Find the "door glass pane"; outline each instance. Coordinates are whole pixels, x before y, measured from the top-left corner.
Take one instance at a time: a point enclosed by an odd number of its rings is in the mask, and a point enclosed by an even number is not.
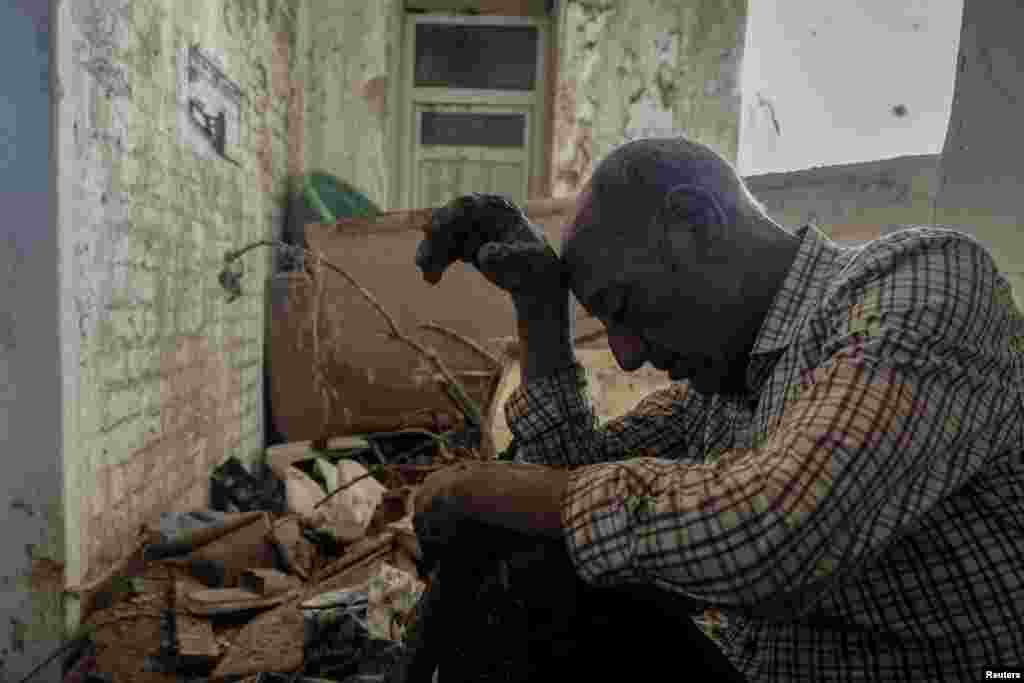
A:
[[[493,147],[523,147],[525,143],[525,131],[526,123],[524,114],[501,114],[437,112],[422,112],[421,117],[420,145],[447,145]]]
[[[528,91],[534,88],[537,68],[538,31],[534,26],[485,26],[442,24],[416,24],[414,86]]]

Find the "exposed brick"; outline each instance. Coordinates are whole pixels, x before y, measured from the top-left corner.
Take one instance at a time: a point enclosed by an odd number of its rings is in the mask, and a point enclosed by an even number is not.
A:
[[[156,4],[167,9],[164,55],[156,59],[152,72],[141,70],[137,58],[131,77],[133,97],[113,105],[128,128],[128,153],[115,167],[115,183],[131,196],[131,229],[113,255],[122,272],[110,273],[119,286],[102,335],[84,341],[82,353],[90,368],[84,375],[79,411],[82,434],[105,432],[82,442],[79,453],[89,481],[83,481],[82,562],[91,572],[117,558],[144,518],[169,507],[201,507],[207,503],[209,470],[232,451],[247,461],[260,449],[258,402],[263,335],[263,282],[267,273],[267,259],[258,254],[246,259],[246,298],[229,307],[215,279],[225,250],[279,231],[283,211],[273,209],[282,197],[288,162],[296,169],[294,143],[303,128],[304,98],[289,69],[287,35],[275,35],[260,22],[253,36],[266,35],[268,40],[235,41],[229,60],[242,79],[256,57],[280,72],[271,74],[278,95],[269,99],[264,117],[244,115],[242,139],[247,148],[234,151],[244,170],[215,160],[200,160],[189,146],[178,139],[174,53],[177,46],[190,43],[191,24],[174,3],[156,0]],[[109,162],[118,158],[117,150],[105,149]],[[132,38],[119,48],[136,52]],[[207,343],[182,335],[205,334]],[[171,348],[165,353],[154,345],[166,342]],[[106,464],[124,462],[112,470]]]
[[[107,465],[94,468],[92,475],[92,485],[88,495],[89,506],[88,513],[94,517],[101,517],[109,506],[110,496],[110,469]]]
[[[144,474],[145,470],[143,458],[139,457],[133,457],[124,465],[125,475],[125,487],[129,493],[134,493],[140,491],[144,485]]]
[[[204,362],[197,362],[181,370],[176,377],[176,388],[178,395],[185,396],[193,396],[198,393],[202,392],[211,378],[207,375],[208,365]]]
[[[167,438],[171,439],[175,438],[190,425],[193,420],[193,408],[185,396],[184,398],[165,399],[161,413],[161,433]]]
[[[110,467],[110,497],[108,501],[108,506],[116,507],[123,502],[127,492],[124,467],[120,466]]]
[[[205,508],[209,506],[209,485],[205,482],[197,482],[186,496],[185,500],[190,508],[197,509]]]
[[[180,468],[180,464],[177,466],[169,468],[163,481],[162,489],[165,500],[172,497],[179,491],[183,484],[183,474]]]
[[[158,412],[143,415],[140,419],[141,424],[140,429],[141,438],[139,448],[148,448],[154,445],[158,442],[165,436],[162,430],[162,421],[160,412],[162,408],[161,404],[150,408]]]

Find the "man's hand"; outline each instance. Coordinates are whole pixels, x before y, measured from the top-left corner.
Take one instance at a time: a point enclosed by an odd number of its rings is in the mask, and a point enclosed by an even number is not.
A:
[[[473,264],[488,280],[511,295],[518,317],[518,330],[522,347],[522,372],[524,381],[542,376],[572,364],[575,359],[572,347],[573,323],[569,291],[561,261],[540,230],[530,224],[523,212],[513,203],[498,195],[470,194],[453,200],[443,207],[434,211],[428,233],[417,249],[416,262],[428,282],[436,284],[450,265],[458,260]]]
[[[455,199],[434,211],[427,237],[421,242],[417,251],[416,262],[428,283],[438,283],[449,265],[458,260],[473,264],[491,282],[511,294],[514,300],[544,299],[557,295],[562,288],[561,263],[539,229],[532,225],[518,206],[501,196],[485,194],[469,194]]]
[[[535,465],[512,463],[469,462],[452,466],[431,474],[419,488],[414,501],[414,523],[421,546],[446,543],[452,540],[459,520],[468,519],[525,533],[558,538],[562,533],[561,515],[562,499],[568,485],[569,471]]]

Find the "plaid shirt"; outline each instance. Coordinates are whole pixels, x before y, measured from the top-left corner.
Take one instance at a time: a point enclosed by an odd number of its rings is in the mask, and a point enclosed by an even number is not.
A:
[[[586,371],[577,365],[517,388],[505,409],[523,461],[573,468],[562,516],[568,550],[581,577],[592,583],[650,582],[719,608],[727,620],[720,646],[750,681],[966,681],[979,679],[986,667],[1024,663],[1024,356],[1024,318],[1014,304],[1010,287],[987,252],[967,235],[933,228],[906,229],[857,248],[840,248],[811,226],[799,229],[800,248],[755,342],[747,372],[748,396],[744,401],[701,395],[683,381],[650,395],[628,414],[599,426],[588,398]]]

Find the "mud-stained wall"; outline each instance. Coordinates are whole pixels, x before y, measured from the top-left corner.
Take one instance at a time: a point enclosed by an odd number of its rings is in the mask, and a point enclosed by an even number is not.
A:
[[[65,559],[64,513],[62,508],[61,413],[61,360],[58,333],[58,237],[51,205],[50,67],[52,51],[49,2],[33,0],[0,0],[0,63],[4,64],[0,87],[0,231],[0,440],[0,533],[5,545],[0,557],[0,681],[19,681],[60,644],[63,630],[61,567]],[[59,661],[42,669],[39,680],[58,680],[60,673]]]
[[[226,250],[247,242],[282,234],[287,173],[303,169],[303,84],[295,69],[300,3],[290,0],[77,0],[58,3],[57,98],[58,189],[65,361],[65,450],[68,533],[67,582],[73,584],[94,577],[128,550],[140,525],[166,510],[206,505],[211,468],[232,454],[252,464],[263,448],[262,360],[265,279],[270,255],[259,250],[245,257],[244,297],[229,305],[216,279]],[[188,49],[197,44],[242,92],[236,110],[228,119],[226,160],[214,152],[189,109]]]
[[[731,161],[736,161],[741,107],[739,81],[746,27],[747,0],[680,2],[669,0],[569,0],[558,3],[558,75],[556,89],[554,132],[553,191],[555,197],[573,193],[588,178],[593,165],[615,147],[630,139],[684,134],[713,147]]]

